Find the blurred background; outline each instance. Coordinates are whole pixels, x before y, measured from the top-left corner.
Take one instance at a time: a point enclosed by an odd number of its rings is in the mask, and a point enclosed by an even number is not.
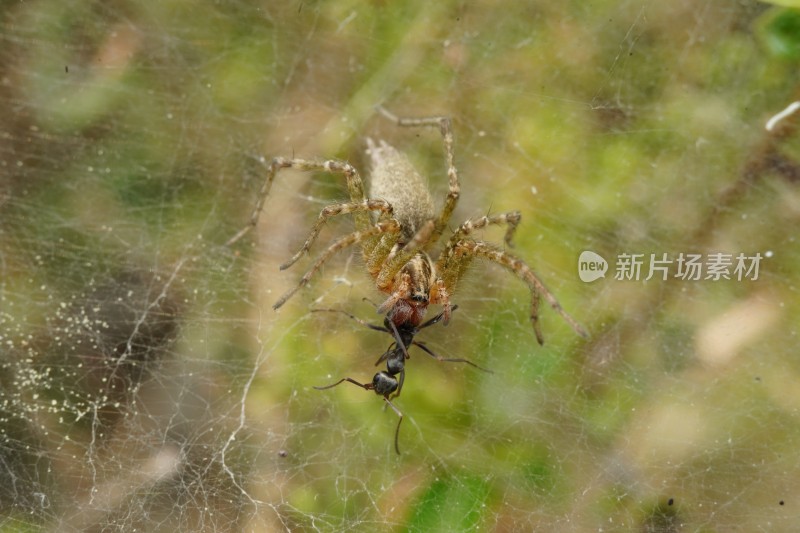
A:
[[[793,531],[800,516],[800,363],[797,353],[800,175],[794,115],[766,130],[767,121],[799,97],[800,10],[747,0],[547,2],[428,1],[161,2],[36,0],[2,3],[0,16],[0,531]],[[476,262],[452,299],[459,307],[449,326],[435,325],[416,336],[442,357],[467,359],[494,372],[434,360],[412,347],[402,395],[393,402],[405,414],[397,456],[392,443],[397,417],[378,396],[347,384],[323,392],[312,389],[347,377],[368,382],[391,339],[338,313],[311,313],[311,309],[338,308],[377,325],[374,303],[382,301],[356,252],[343,251],[277,313],[271,307],[334,239],[353,230],[348,216],[326,226],[310,254],[285,272],[277,268],[300,248],[321,207],[347,199],[342,176],[288,171],[278,174],[257,227],[231,248],[223,244],[248,222],[271,156],[346,159],[368,176],[365,139],[383,138],[406,153],[428,180],[438,207],[448,191],[441,137],[435,129],[400,129],[374,111],[379,103],[400,116],[452,116],[462,195],[451,225],[489,213],[522,211],[514,253],[529,263],[562,304],[591,334],[583,340],[547,305],[540,310],[545,346],[538,346],[528,318],[530,295],[525,284],[497,266]],[[680,280],[673,262],[668,279],[645,280],[650,257],[718,254],[762,256],[757,278]],[[587,284],[578,277],[578,256],[588,249],[610,261],[605,277]],[[619,254],[644,254],[639,279],[614,279]],[[501,245],[504,230],[490,227],[479,237]]]

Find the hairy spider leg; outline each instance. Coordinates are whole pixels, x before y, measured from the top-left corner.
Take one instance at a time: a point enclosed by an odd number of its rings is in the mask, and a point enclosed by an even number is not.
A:
[[[387,260],[375,279],[376,287],[383,292],[389,293],[389,297],[376,309],[379,314],[384,314],[398,326],[408,324],[415,326],[422,322],[430,302],[431,288],[436,282],[436,275],[433,263],[428,255],[422,251],[408,252],[401,250],[393,259]],[[449,308],[445,306],[445,325],[449,318]]]
[[[419,249],[424,249],[428,243],[432,243],[432,238],[435,228],[435,223],[431,220],[423,225],[412,238],[410,241],[403,246],[403,251],[410,256]]]
[[[512,272],[520,278],[528,285],[532,295],[531,319],[539,344],[543,344],[544,340],[538,322],[538,310],[540,295],[544,297],[550,305],[570,326],[576,333],[583,337],[588,337],[588,334],[581,325],[564,310],[553,295],[543,284],[530,267],[523,261],[510,253],[500,250],[488,243],[482,241],[466,240],[460,240],[455,246],[452,252],[453,260],[445,263],[442,277],[446,280],[457,280],[451,271],[456,270],[459,277],[466,258],[477,257],[499,264]]]
[[[521,215],[517,210],[505,213],[484,216],[474,220],[468,220],[461,224],[448,241],[436,264],[436,269],[440,278],[437,282],[431,302],[443,305],[445,309],[445,325],[449,320],[449,316],[446,312],[450,304],[449,297],[457,282],[462,276],[471,262],[471,258],[462,258],[458,259],[454,257],[453,250],[457,243],[472,232],[490,225],[507,225],[504,241],[508,247],[514,247],[512,240],[517,227],[521,220]],[[538,330],[538,322],[534,322],[534,329]],[[541,335],[537,334],[537,338]]]
[[[387,221],[378,223],[370,229],[363,231],[357,231],[339,239],[326,249],[315,263],[304,275],[296,286],[287,292],[273,305],[273,309],[277,309],[283,305],[295,292],[306,285],[314,275],[330,257],[340,250],[361,242],[371,237],[386,233],[394,233],[399,232],[399,224],[394,220]]]
[[[483,228],[489,225],[507,225],[507,229],[504,237],[504,241],[506,245],[512,248],[514,247],[512,240],[514,234],[521,220],[521,215],[519,211],[513,211],[505,213],[484,216],[474,220],[468,220],[461,224],[448,241],[442,256],[448,255],[455,245],[465,237],[475,231]]]
[[[269,164],[266,176],[258,195],[256,203],[247,225],[238,232],[226,242],[226,246],[232,246],[257,225],[259,218],[272,185],[275,176],[279,170],[286,168],[292,168],[297,170],[338,173],[343,174],[346,178],[347,184],[352,204],[363,204],[366,200],[363,183],[357,170],[350,164],[339,160],[313,161],[297,158],[274,157]],[[357,229],[363,231],[371,225],[368,215],[364,212],[357,212],[354,217]]]
[[[388,202],[378,199],[376,200],[367,200],[357,203],[342,203],[329,205],[323,208],[308,237],[299,251],[290,259],[280,266],[280,270],[285,270],[295,263],[302,255],[308,251],[328,219],[335,216],[366,211],[379,211],[383,214],[391,215],[392,211],[392,207]]]
[[[448,241],[435,266],[438,277],[431,291],[430,303],[443,305],[444,311],[444,321],[446,325],[449,321],[450,295],[471,262],[471,258],[456,258],[453,253],[454,246],[465,236],[476,230],[481,229],[489,225],[500,225],[505,224],[507,228],[504,240],[507,246],[513,247],[512,238],[521,219],[521,215],[517,210],[505,213],[484,216],[474,220],[468,220],[461,224]]]
[[[387,258],[375,277],[376,285],[379,290],[386,292],[390,290],[398,272],[412,260],[419,252],[415,251],[409,251],[404,248],[395,253],[393,257]],[[378,307],[377,312],[381,314],[385,313],[388,303],[384,302]],[[416,239],[411,240],[416,242]]]
[[[541,329],[541,325],[539,321],[539,312],[541,296],[539,289],[531,288],[531,314],[530,319],[539,344],[543,344],[543,340],[544,338]]]

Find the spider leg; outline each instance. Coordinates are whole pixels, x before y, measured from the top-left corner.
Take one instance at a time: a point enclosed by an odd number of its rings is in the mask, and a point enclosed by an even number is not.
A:
[[[489,225],[508,225],[504,240],[507,246],[513,247],[512,238],[521,219],[521,214],[517,211],[488,216],[484,216],[474,220],[468,220],[461,224],[448,241],[441,255],[437,268],[440,272],[445,271],[447,275],[436,289],[436,300],[445,307],[445,325],[449,322],[449,298],[448,283],[451,287],[456,283],[449,281],[453,279],[458,281],[470,260],[455,260],[456,268],[447,270],[453,257],[453,250],[460,240],[476,230],[481,229]],[[533,319],[533,325],[538,339],[542,338],[538,323],[538,313],[537,318]],[[533,306],[534,310],[538,309],[538,299]]]
[[[444,253],[447,254],[458,242],[471,233],[476,230],[481,229],[489,225],[508,225],[504,239],[506,245],[513,248],[512,238],[521,219],[521,215],[519,211],[512,211],[505,213],[481,217],[474,220],[468,220],[461,224],[451,237],[448,242]]]
[[[280,270],[285,270],[295,263],[303,254],[307,252],[317,237],[323,227],[329,218],[340,215],[360,212],[375,211],[379,211],[383,214],[391,214],[392,208],[390,204],[386,201],[377,199],[378,200],[367,200],[357,203],[351,203],[333,204],[325,207],[321,212],[309,235],[301,249],[290,259],[280,266]]]
[[[424,224],[409,241],[402,248],[403,252],[410,254],[421,248],[424,248],[427,244],[432,242],[431,239],[434,233],[435,227],[434,221],[430,220]]]
[[[305,171],[327,172],[344,174],[346,178],[351,200],[354,203],[362,203],[366,201],[364,193],[363,183],[356,169],[348,163],[337,160],[329,160],[321,162],[305,160],[304,159],[276,157],[272,159],[267,168],[267,174],[258,195],[256,203],[247,225],[238,232],[226,242],[226,246],[231,246],[239,240],[256,226],[273,182],[275,176],[280,169],[289,168]],[[361,230],[368,228],[370,224],[368,215],[364,212],[355,214],[356,227]]]
[[[541,295],[538,289],[531,289],[531,314],[530,318],[535,334],[540,345],[543,344],[543,335],[541,329],[541,324],[539,320],[539,310]],[[581,334],[586,338],[585,331]]]
[[[277,309],[283,305],[295,292],[306,285],[314,275],[331,256],[341,249],[351,246],[371,237],[385,233],[398,232],[400,228],[398,223],[394,220],[389,220],[384,222],[380,222],[368,230],[362,231],[357,231],[339,239],[324,251],[320,257],[312,267],[303,276],[297,286],[287,292],[273,305],[273,309]]]
[[[435,227],[434,222],[430,221],[421,227],[409,241],[401,248],[394,247],[384,256],[380,256],[382,259],[378,265],[377,260],[377,256],[368,258],[368,268],[371,272],[375,269],[374,279],[375,277],[377,287],[381,290],[385,290],[394,279],[397,274],[415,255],[420,247],[424,248],[426,244],[432,242],[430,239],[434,231]],[[389,304],[386,302],[377,308],[379,313],[385,312],[384,307]]]
[[[445,274],[437,282],[433,292],[434,296],[431,300],[442,305],[445,309],[444,318],[445,326],[450,320],[450,292],[447,287],[453,288],[471,260],[455,259],[453,250],[460,240],[474,231],[490,225],[500,225],[504,223],[507,227],[504,241],[508,247],[513,248],[512,239],[521,219],[520,211],[511,211],[497,215],[487,215],[474,220],[468,220],[458,227],[448,241],[436,265],[437,272]],[[536,338],[541,338],[538,322],[534,319],[534,329],[537,333]],[[533,308],[538,309],[538,302]]]
[[[432,244],[436,242],[447,226],[452,213],[456,206],[460,195],[460,189],[457,170],[454,161],[454,155],[452,126],[450,118],[442,116],[417,118],[401,118],[393,114],[381,106],[377,106],[377,110],[388,119],[403,127],[419,127],[438,126],[443,139],[449,186],[449,190],[444,205],[437,221],[432,235],[428,243]]]
[[[450,268],[457,269],[460,274],[462,261],[467,257],[478,257],[499,264],[512,272],[522,279],[530,288],[532,295],[531,320],[539,343],[543,345],[543,338],[538,323],[538,308],[540,299],[542,295],[550,305],[570,326],[574,331],[583,337],[588,337],[586,330],[564,310],[553,295],[544,285],[530,267],[520,259],[509,253],[498,249],[483,241],[461,240],[455,246],[453,251],[454,261],[447,263]],[[458,278],[451,277],[454,283]]]
[[[449,323],[451,314],[454,307],[450,301],[450,291],[448,290],[446,281],[440,276],[435,283],[432,292],[431,302],[440,304],[443,308],[443,310],[441,314],[443,318],[443,323],[446,327]],[[454,281],[453,286],[456,285]]]

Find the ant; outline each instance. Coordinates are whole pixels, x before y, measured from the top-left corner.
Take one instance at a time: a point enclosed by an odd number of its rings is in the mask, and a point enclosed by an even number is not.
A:
[[[399,456],[399,434],[400,426],[403,420],[403,414],[390,400],[400,395],[405,377],[405,360],[410,358],[408,348],[413,345],[417,346],[437,360],[443,362],[456,362],[465,363],[485,372],[492,373],[492,371],[479,366],[469,360],[461,358],[444,358],[436,354],[423,343],[414,340],[414,336],[421,330],[437,323],[447,315],[444,311],[418,326],[413,325],[410,321],[401,322],[398,326],[388,316],[384,318],[384,326],[370,324],[347,312],[335,309],[315,309],[314,312],[340,312],[363,325],[374,330],[392,334],[394,341],[375,363],[375,367],[385,361],[386,369],[375,374],[371,383],[363,384],[349,377],[343,378],[330,385],[319,387],[315,386],[315,390],[326,390],[337,386],[344,382],[349,382],[369,391],[374,391],[377,395],[382,396],[387,405],[396,413],[399,418],[395,433],[395,451]],[[459,307],[455,304],[450,311],[454,311]]]

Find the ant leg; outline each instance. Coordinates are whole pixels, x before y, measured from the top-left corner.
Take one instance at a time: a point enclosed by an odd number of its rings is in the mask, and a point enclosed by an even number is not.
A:
[[[403,369],[400,373],[400,376],[398,388],[397,392],[394,395],[395,398],[399,396],[404,382],[405,372]]]
[[[390,400],[386,397],[384,397],[385,402],[391,407],[394,412],[398,415],[399,419],[396,429],[395,434],[395,449],[397,454],[400,455],[399,444],[399,434],[400,426],[403,420],[403,415],[401,411],[395,407]]]
[[[382,354],[373,366],[377,366],[388,359],[391,354],[396,350],[395,344],[391,344],[388,350]]]
[[[312,309],[311,312],[336,312],[344,314],[350,318],[354,320],[360,324],[368,328],[378,331],[389,333],[389,330],[381,326],[371,324],[343,310],[339,309],[332,309],[326,308],[324,309]]]
[[[390,327],[397,344],[401,349],[403,353],[405,359],[409,359],[410,357],[407,352],[407,348],[403,342],[401,337],[396,326],[392,320],[387,320],[385,321]]]
[[[347,316],[362,325],[371,329],[387,333],[392,333],[397,345],[400,346],[403,352],[405,359],[409,359],[407,348],[404,344],[396,327],[391,321],[387,321],[391,329],[369,323],[345,311],[336,309],[313,309],[312,312],[339,312]],[[376,366],[387,359],[392,350],[390,349],[381,356],[375,364]],[[429,321],[422,327],[426,327],[436,322]],[[441,317],[433,317],[438,321]]]
[[[313,386],[314,389],[319,390],[326,390],[335,387],[344,382],[349,382],[367,390],[373,390],[373,384],[363,384],[358,382],[353,379],[348,377],[349,378],[343,378],[333,384],[325,386]]]
[[[389,398],[393,399],[398,398],[400,394],[403,386],[405,375],[405,371],[404,369],[399,372],[398,386],[397,389],[393,392],[389,394]]]
[[[443,319],[446,313],[447,312],[443,311],[417,327],[417,330],[421,330],[437,323]],[[453,305],[450,310],[452,312],[458,309],[458,305]]]
[[[431,350],[423,343],[419,343],[415,341],[413,344],[417,346],[438,361],[443,362],[454,362],[465,363],[470,365],[482,371],[489,373],[493,373],[493,371],[482,367],[466,359],[460,358],[445,358],[440,356],[436,354]]]

